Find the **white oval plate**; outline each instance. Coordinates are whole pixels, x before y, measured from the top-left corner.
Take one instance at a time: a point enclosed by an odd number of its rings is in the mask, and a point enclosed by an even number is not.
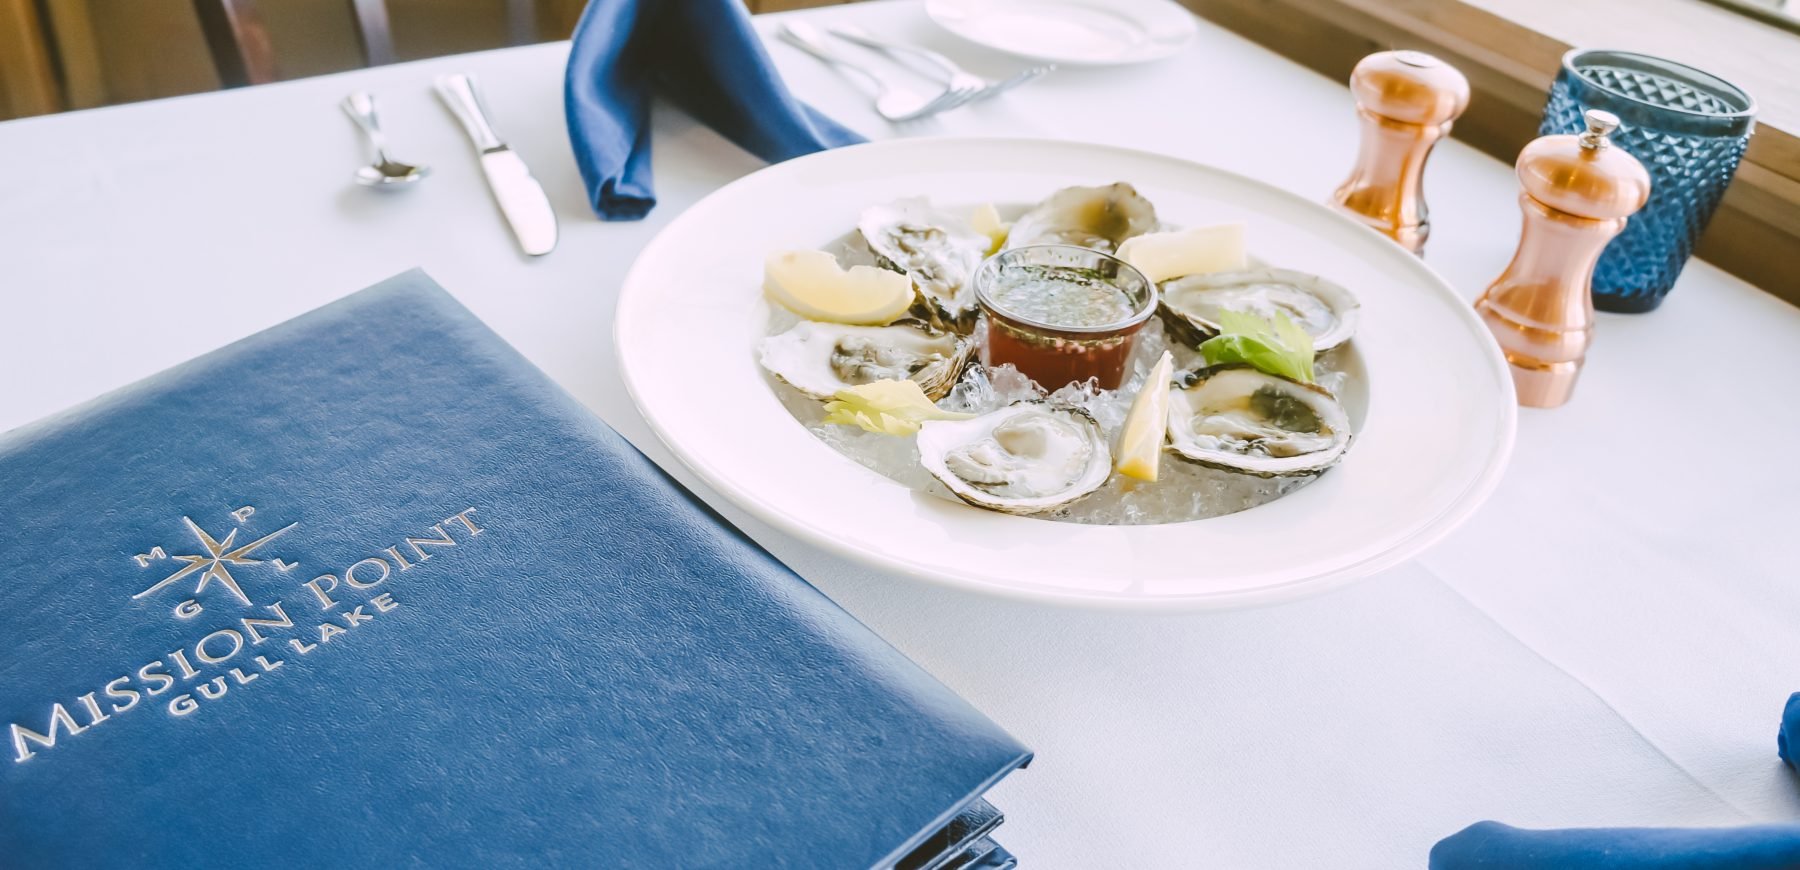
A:
[[[1272,601],[1323,590],[1398,563],[1436,541],[1468,517],[1495,487],[1510,453],[1517,418],[1512,382],[1494,342],[1471,310],[1439,276],[1391,241],[1314,202],[1257,181],[1178,158],[1107,146],[1038,140],[938,138],[882,142],[832,150],[775,165],[727,185],[676,218],[643,250],[624,281],[616,314],[615,337],[624,381],[649,423],[677,456],[726,497],[779,529],[834,553],[913,577],[999,594],[1096,606],[1232,606]],[[1163,221],[1184,226],[1243,219],[1252,254],[1273,264],[1329,277],[1359,294],[1364,312],[1354,345],[1366,370],[1368,400],[1349,456],[1317,481],[1272,503],[1227,516],[1186,523],[1139,526],[1090,526],[993,513],[915,491],[857,463],[811,435],[780,403],[753,356],[770,314],[760,290],[764,257],[775,250],[817,248],[843,236],[867,205],[924,194],[946,204],[1034,202],[1062,186],[1120,181],[1132,182],[1155,204]]]
[[[1022,57],[1068,65],[1102,66],[1142,63],[1169,57],[1190,45],[1199,32],[1193,14],[1170,0],[926,0],[926,14],[940,26],[973,42]]]

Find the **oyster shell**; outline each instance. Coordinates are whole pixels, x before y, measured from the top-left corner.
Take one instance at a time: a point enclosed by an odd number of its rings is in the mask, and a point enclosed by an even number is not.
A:
[[[972,328],[978,309],[970,278],[992,246],[992,240],[965,220],[932,207],[928,200],[920,196],[864,209],[856,227],[880,266],[908,274],[913,280],[924,317],[962,332]]]
[[[964,501],[977,506],[1013,514],[1041,513],[1065,506],[1099,489],[1110,476],[1112,460],[1106,437],[1092,416],[1075,407],[1043,401],[1023,401],[966,421],[925,421],[917,437],[922,466]]]
[[[1091,248],[1109,254],[1115,253],[1122,242],[1129,238],[1157,230],[1159,225],[1153,205],[1129,184],[1120,182],[1109,185],[1093,187],[1069,187],[1056,192],[1015,221],[1007,238],[1007,248],[1041,244],[1067,244]]]
[[[1360,306],[1354,295],[1341,286],[1314,275],[1283,269],[1257,269],[1195,275],[1163,282],[1158,312],[1171,335],[1192,347],[1219,333],[1217,318],[1220,311],[1241,311],[1271,320],[1279,310],[1312,336],[1315,351],[1324,352],[1349,340],[1355,332]]]
[[[876,327],[846,325],[805,320],[785,332],[765,338],[758,345],[759,361],[777,378],[816,399],[829,400],[838,390],[879,380],[907,378],[918,382],[928,397],[935,401],[950,392],[974,353],[974,343],[956,336],[902,324]]]
[[[1260,371],[1248,365],[1232,364],[1199,369],[1182,375],[1172,390],[1168,418],[1169,446],[1181,456],[1206,465],[1264,477],[1319,474],[1342,458],[1352,438],[1348,415],[1333,395],[1318,387]]]

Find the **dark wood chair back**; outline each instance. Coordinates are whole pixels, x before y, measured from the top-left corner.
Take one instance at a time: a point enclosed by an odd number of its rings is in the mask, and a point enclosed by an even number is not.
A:
[[[273,82],[278,79],[276,60],[268,32],[253,0],[192,0],[223,87],[232,87]],[[396,60],[385,0],[347,0],[353,14],[365,62],[369,66],[388,64]]]

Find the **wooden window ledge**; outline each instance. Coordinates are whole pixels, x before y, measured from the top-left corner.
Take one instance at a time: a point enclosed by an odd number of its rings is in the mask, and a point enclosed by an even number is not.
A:
[[[1796,305],[1800,305],[1800,269],[1795,268],[1795,253],[1800,251],[1800,36],[1697,0],[1229,0],[1181,0],[1194,12],[1326,75],[1346,81],[1354,64],[1369,53],[1391,48],[1418,48],[1443,58],[1469,77],[1474,94],[1469,110],[1456,124],[1455,137],[1509,163],[1536,133],[1547,93],[1566,51],[1575,46],[1627,50],[1663,56],[1712,72],[1750,92],[1760,106],[1757,126],[1743,164],[1696,250],[1700,257]]]

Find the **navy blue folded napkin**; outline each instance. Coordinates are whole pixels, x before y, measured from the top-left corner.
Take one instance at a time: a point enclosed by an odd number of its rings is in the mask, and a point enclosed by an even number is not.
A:
[[[650,114],[653,94],[660,94],[741,147],[767,161],[776,162],[826,149],[861,142],[865,139],[794,99],[778,75],[752,26],[742,0],[592,0],[576,28],[566,73],[565,110],[574,152],[595,213],[607,220],[640,220],[655,204],[651,167]]]
[[[1437,843],[1430,852],[1430,870],[1479,870],[1486,867],[1514,870],[1710,870],[1717,868],[1736,870],[1786,870],[1800,867],[1800,825],[1790,824],[1716,828],[1604,828],[1541,830],[1520,829],[1489,820],[1475,824]],[[1795,757],[1800,751],[1800,692],[1788,698],[1778,736],[1779,755],[1789,766],[1798,768]]]

